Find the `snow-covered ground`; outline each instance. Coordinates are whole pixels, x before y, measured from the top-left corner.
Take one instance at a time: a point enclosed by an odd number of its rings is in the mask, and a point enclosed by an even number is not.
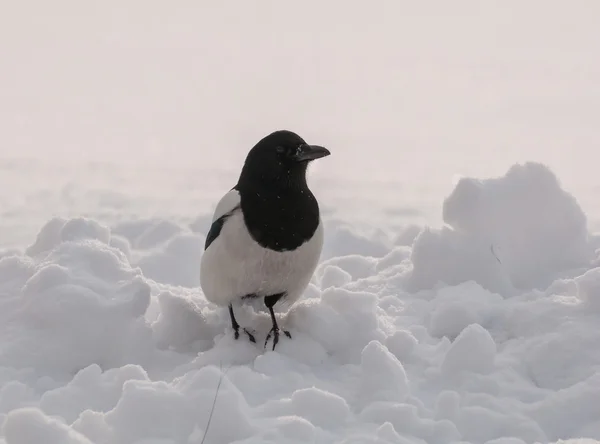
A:
[[[327,218],[327,240],[322,262],[303,300],[282,317],[294,339],[281,341],[275,353],[260,346],[269,326],[268,314],[249,310],[239,316],[240,322],[256,330],[259,344],[232,338],[227,313],[207,303],[198,288],[199,262],[211,207],[189,225],[151,217],[108,224],[82,217],[51,219],[24,250],[5,249],[0,260],[0,411],[3,439],[8,444],[134,444],[201,443],[212,411],[206,443],[495,443],[546,443],[581,437],[600,439],[600,260],[600,237],[588,232],[586,216],[575,198],[563,190],[554,174],[540,163],[517,164],[498,178],[460,180],[443,203],[444,228],[408,226],[391,236],[381,232],[365,235],[335,218]]]
[[[0,11],[0,444],[168,444],[341,443],[460,444],[600,443],[600,185],[598,174],[600,135],[600,5],[597,1],[407,2],[392,0],[373,3],[307,0],[302,2],[108,1],[97,3],[58,0],[51,2],[5,2]],[[270,326],[266,312],[239,311],[239,322],[256,330],[257,344],[233,340],[227,313],[207,303],[199,287],[199,265],[205,235],[216,200],[233,185],[249,144],[281,127],[296,131],[311,142],[326,145],[333,154],[310,170],[310,183],[322,206],[327,234],[322,261],[302,301],[280,316],[294,339],[282,338],[275,353],[260,345]]]

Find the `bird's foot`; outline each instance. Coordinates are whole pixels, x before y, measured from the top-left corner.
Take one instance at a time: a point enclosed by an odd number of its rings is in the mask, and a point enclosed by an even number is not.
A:
[[[271,337],[272,334],[273,338],[273,346],[272,350],[274,351],[277,344],[279,340],[279,335],[280,331],[281,331],[290,339],[292,338],[291,334],[287,331],[285,330],[280,330],[278,327],[273,327],[269,332],[266,338],[264,347],[266,348],[268,342]]]
[[[254,335],[251,333],[245,328],[241,329],[245,332],[251,342],[256,343],[256,341]],[[239,332],[239,327],[234,329],[234,339],[238,340],[240,335]]]

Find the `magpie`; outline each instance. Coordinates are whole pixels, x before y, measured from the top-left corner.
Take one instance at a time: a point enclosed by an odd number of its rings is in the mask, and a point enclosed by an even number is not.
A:
[[[200,277],[201,287],[206,299],[220,306],[228,306],[235,339],[239,338],[240,327],[234,315],[233,306],[262,299],[271,316],[272,326],[265,340],[265,348],[272,335],[274,351],[279,339],[280,330],[273,309],[279,301],[291,304],[298,300],[309,283],[319,260],[323,245],[324,233],[317,200],[308,187],[306,177],[307,167],[310,162],[330,155],[330,151],[322,146],[308,144],[296,133],[286,130],[278,130],[264,137],[248,152],[236,185],[221,198],[216,207],[206,239],[200,267]],[[252,343],[257,341],[246,328],[242,329]],[[285,335],[291,339],[289,331],[282,330]]]

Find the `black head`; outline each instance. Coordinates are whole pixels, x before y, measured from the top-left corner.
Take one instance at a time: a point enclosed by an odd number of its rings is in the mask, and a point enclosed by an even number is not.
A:
[[[330,155],[330,151],[321,146],[308,144],[299,136],[293,132],[285,130],[281,130],[272,133],[262,139],[251,149],[246,158],[240,178],[240,182],[252,182],[259,181],[267,183],[273,183],[294,185],[296,183],[305,184],[305,175],[309,162]]]

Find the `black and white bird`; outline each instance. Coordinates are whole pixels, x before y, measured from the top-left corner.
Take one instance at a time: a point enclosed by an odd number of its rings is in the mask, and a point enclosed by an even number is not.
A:
[[[265,348],[272,334],[273,338],[273,351],[278,342],[280,331],[273,308],[280,300],[290,305],[297,301],[308,285],[318,263],[322,249],[324,234],[317,200],[308,187],[306,178],[307,166],[311,161],[330,155],[330,151],[321,146],[307,144],[301,137],[291,131],[281,130],[264,137],[249,151],[237,183],[217,204],[206,240],[200,268],[201,287],[207,300],[221,306],[228,306],[235,339],[239,338],[240,327],[234,315],[233,306],[261,298],[269,311],[272,321],[272,327],[265,340]],[[254,337],[247,329],[242,328],[251,341],[256,342]],[[287,337],[292,338],[288,331],[282,330]]]

